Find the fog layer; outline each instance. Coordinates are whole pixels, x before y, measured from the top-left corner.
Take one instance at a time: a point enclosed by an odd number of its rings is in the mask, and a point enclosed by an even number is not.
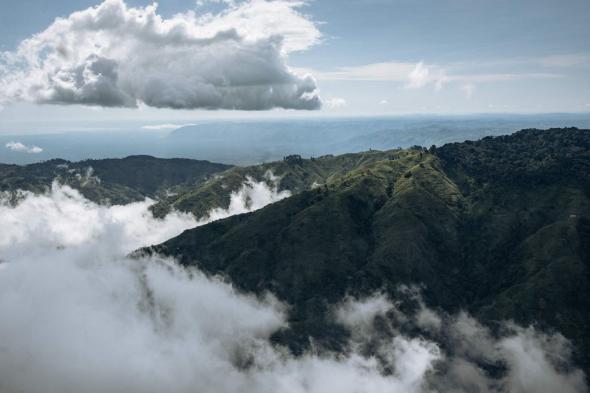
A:
[[[395,301],[380,294],[366,299],[346,299],[332,311],[335,318],[352,332],[348,351],[342,355],[310,352],[297,358],[268,342],[271,334],[285,325],[284,312],[288,306],[279,302],[270,294],[260,298],[239,293],[223,279],[207,277],[197,270],[187,270],[164,258],[129,259],[125,255],[134,249],[162,241],[199,223],[190,215],[175,212],[160,221],[149,213],[150,201],[110,207],[96,205],[68,187],[55,184],[45,195],[22,194],[19,202],[11,205],[5,195],[0,204],[0,261],[0,392],[56,393],[71,392],[237,392],[372,392],[379,393],[448,391],[585,392],[584,375],[569,364],[569,344],[561,335],[550,335],[508,324],[502,337],[495,336],[465,313],[453,317],[427,308],[415,294],[420,306],[415,314],[403,314]],[[276,191],[252,182],[232,197],[235,211],[243,211],[276,199]],[[499,364],[504,371],[497,377],[490,376],[482,365]],[[410,334],[404,326],[413,325],[419,334]]]

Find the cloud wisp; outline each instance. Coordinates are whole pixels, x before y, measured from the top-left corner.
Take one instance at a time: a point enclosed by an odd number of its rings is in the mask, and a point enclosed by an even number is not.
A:
[[[163,124],[155,124],[145,125],[141,127],[141,129],[146,130],[157,130],[155,131],[164,130],[175,130],[183,127],[197,125],[194,123],[177,124],[171,123],[165,123]]]
[[[325,100],[325,104],[328,108],[333,109],[338,109],[343,108],[347,106],[347,102],[346,99],[339,97],[334,97]]]
[[[269,170],[265,175],[265,181],[257,182],[253,179],[247,176],[246,180],[238,190],[230,194],[230,202],[227,208],[218,207],[209,211],[206,219],[199,222],[202,224],[236,215],[258,210],[267,205],[291,196],[291,192],[287,190],[278,191],[277,179]]]
[[[320,81],[390,82],[399,83],[403,88],[412,89],[433,88],[438,91],[447,85],[456,85],[465,93],[464,87],[482,83],[491,83],[526,80],[558,79],[564,77],[561,69],[557,73],[552,71],[560,66],[571,65],[583,65],[585,60],[583,56],[559,56],[540,59],[516,60],[511,61],[480,63],[462,63],[440,64],[432,63],[395,61],[366,64],[352,67],[341,67],[331,70],[300,69],[299,72],[311,73]],[[491,67],[493,69],[524,64],[529,66],[536,71],[489,72]],[[466,94],[470,99],[474,89],[470,89],[471,94]]]
[[[383,362],[382,366],[397,373],[425,372],[412,391],[425,392],[547,393],[559,391],[570,393],[588,392],[585,375],[581,370],[571,366],[571,344],[560,334],[546,334],[532,327],[524,328],[511,322],[503,322],[498,332],[493,332],[464,311],[454,315],[434,311],[426,307],[416,287],[402,287],[400,292],[405,292],[404,298],[417,305],[415,313],[401,311],[402,300],[393,302],[381,293],[362,299],[347,298],[335,311],[336,319],[349,328],[352,334],[350,344],[355,353],[371,353]],[[391,339],[403,348],[422,349],[413,353],[411,363],[400,362],[390,348]]]
[[[334,307],[332,316],[351,332],[348,352],[340,354],[310,352],[296,358],[283,348],[270,345],[270,334],[285,326],[285,306],[269,295],[259,297],[239,293],[226,281],[178,266],[173,260],[158,257],[130,259],[125,255],[135,248],[160,242],[200,223],[188,214],[174,212],[162,219],[155,219],[149,212],[150,201],[107,207],[88,201],[72,188],[56,184],[44,195],[21,193],[15,205],[12,198],[0,198],[0,218],[5,224],[0,239],[0,390],[54,393],[67,391],[100,392],[195,392],[227,393],[234,392],[352,393],[362,391],[374,393],[424,393],[433,391],[546,393],[558,389],[564,393],[585,392],[583,373],[569,366],[569,343],[562,337],[506,324],[506,333],[497,337],[467,314],[449,316],[428,309],[417,295],[411,293],[420,305],[415,313],[402,313],[398,303],[380,294],[360,299],[349,298]],[[237,192],[232,198],[237,202],[246,200],[239,195],[267,195],[243,209],[255,208],[269,195],[251,184],[247,191]],[[492,378],[481,365],[497,365],[504,370],[500,378]]]
[[[264,110],[275,108],[318,110],[321,104],[315,81],[310,75],[298,76],[286,65],[289,53],[304,50],[317,43],[321,36],[314,23],[297,10],[304,3],[285,0],[267,1],[251,1],[229,5],[218,14],[197,15],[191,11],[165,19],[157,13],[157,5],[136,8],[127,6],[122,0],[105,0],[102,4],[58,19],[45,30],[23,41],[15,51],[0,54],[0,105],[20,100],[47,104],[76,104],[106,107],[136,107],[143,104],[160,108],[189,109],[202,108],[211,109]]]
[[[5,147],[10,150],[15,152],[19,152],[31,154],[38,154],[44,151],[43,150],[42,148],[34,145],[30,146],[24,144],[20,142],[19,142],[12,141],[5,144]]]

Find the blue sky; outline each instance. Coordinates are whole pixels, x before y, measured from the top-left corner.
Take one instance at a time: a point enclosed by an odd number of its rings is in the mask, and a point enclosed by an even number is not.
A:
[[[296,29],[307,20],[320,35],[309,40],[303,49],[286,51],[285,62],[289,68],[300,75],[311,74],[323,103],[322,109],[298,111],[301,107],[311,108],[311,104],[295,102],[254,106],[256,111],[226,110],[230,107],[242,108],[234,102],[222,104],[215,112],[198,108],[170,109],[168,103],[158,110],[150,105],[135,108],[102,108],[102,104],[76,105],[81,101],[67,102],[48,100],[42,106],[39,99],[6,99],[0,114],[0,132],[16,129],[43,128],[38,124],[70,121],[90,126],[107,118],[111,121],[161,121],[180,123],[200,118],[374,115],[421,113],[449,114],[491,112],[590,112],[590,2],[586,0],[551,1],[545,0],[412,0],[313,0],[292,9],[302,20],[292,20]],[[67,17],[73,12],[97,5],[100,1],[57,1],[25,0],[17,2],[2,1],[0,7],[0,47],[2,51],[14,52],[21,41],[49,27],[57,16]],[[198,16],[208,12],[218,12],[230,7],[223,1],[166,0],[160,2],[156,12],[165,19],[192,10]],[[152,3],[136,0],[127,0],[127,7],[144,7]],[[289,41],[291,23],[285,18],[285,28],[279,32]],[[307,82],[299,79],[293,83],[300,87]],[[281,22],[282,15],[278,13],[271,16]],[[275,105],[290,108],[266,110]]]

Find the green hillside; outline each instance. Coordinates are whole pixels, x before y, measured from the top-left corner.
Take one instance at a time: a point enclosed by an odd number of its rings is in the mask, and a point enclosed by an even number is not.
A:
[[[107,159],[72,162],[57,159],[24,166],[0,164],[0,191],[28,190],[34,192],[42,192],[48,188],[55,179],[77,189],[86,197],[96,202],[111,204],[121,204],[141,200],[147,197],[161,197],[181,187],[193,187],[209,178],[214,174],[230,168],[230,166],[206,161],[183,159],[160,159],[149,156],[132,156],[122,159]]]
[[[535,323],[542,327],[558,329],[575,343],[577,360],[587,369],[590,364],[590,219],[590,130],[552,129],[547,131],[524,130],[510,136],[485,138],[479,141],[450,144],[437,148],[343,156],[348,163],[369,156],[374,158],[335,172],[328,178],[317,175],[322,186],[304,191],[253,213],[236,216],[187,231],[175,238],[145,251],[177,256],[184,265],[196,265],[210,273],[227,275],[240,289],[258,293],[268,290],[292,306],[289,313],[290,329],[276,334],[275,339],[288,345],[297,352],[309,346],[309,336],[324,348],[337,349],[346,337],[345,328],[335,325],[326,315],[329,305],[340,301],[345,294],[368,294],[379,288],[393,295],[400,284],[424,284],[424,297],[430,306],[450,311],[466,309],[488,323],[501,319],[511,319],[523,324]],[[303,190],[312,182],[307,178],[296,183]]]
[[[192,213],[199,218],[204,218],[211,209],[219,207],[225,208],[229,206],[231,192],[238,191],[249,178],[255,181],[268,183],[271,187],[276,186],[280,191],[288,190],[294,194],[326,184],[356,168],[393,156],[395,152],[368,151],[361,153],[336,156],[328,155],[317,158],[303,159],[297,155],[287,156],[281,161],[246,167],[234,167],[202,184],[184,189],[177,194],[162,200],[152,208],[156,215],[162,216],[173,209]]]

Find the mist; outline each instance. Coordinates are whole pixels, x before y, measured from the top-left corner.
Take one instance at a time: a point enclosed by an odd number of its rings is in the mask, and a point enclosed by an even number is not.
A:
[[[570,364],[571,345],[559,334],[550,335],[506,322],[502,335],[495,335],[466,313],[451,316],[429,308],[409,289],[420,306],[414,314],[401,312],[398,301],[381,294],[359,299],[348,298],[333,308],[333,318],[352,332],[348,350],[340,354],[312,351],[295,358],[287,349],[269,343],[273,331],[286,327],[285,314],[288,307],[269,294],[257,297],[239,292],[222,277],[209,277],[198,270],[180,267],[174,260],[158,257],[131,259],[126,256],[135,249],[166,240],[184,230],[204,223],[185,213],[172,212],[163,219],[155,219],[148,210],[153,201],[106,207],[87,200],[73,189],[56,183],[43,195],[21,192],[15,204],[6,194],[0,200],[0,219],[4,226],[0,238],[0,392],[165,392],[366,392],[555,392],[586,392],[584,374]],[[211,219],[256,208],[288,195],[249,180],[231,199],[230,208],[209,215]],[[499,377],[490,376],[482,365],[497,364],[504,370]],[[449,338],[451,347],[440,344]]]
[[[230,197],[230,202],[227,208],[218,207],[210,210],[207,215],[207,219],[200,221],[201,224],[220,219],[257,210],[267,205],[291,196],[290,190],[278,190],[278,179],[271,171],[267,171],[264,176],[265,181],[257,182],[247,175],[246,180],[237,191],[231,192]]]

